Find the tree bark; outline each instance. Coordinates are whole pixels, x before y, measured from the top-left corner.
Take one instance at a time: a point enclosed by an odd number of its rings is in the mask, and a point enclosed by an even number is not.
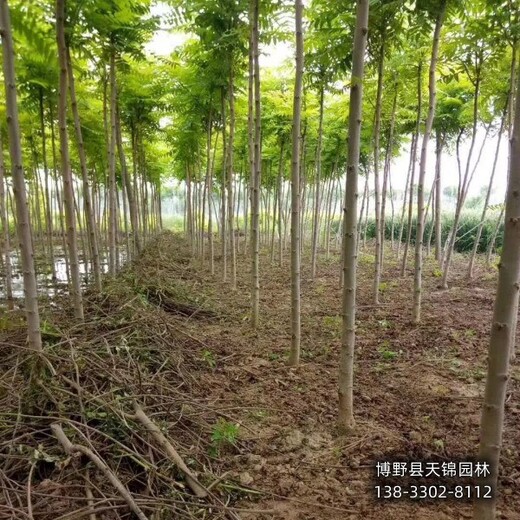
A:
[[[126,157],[124,151],[122,137],[121,124],[119,112],[119,108],[117,105],[116,110],[116,135],[117,145],[121,167],[121,171],[125,188],[129,209],[133,240],[134,253],[140,254],[142,248],[139,234],[138,215],[134,190],[132,184],[126,161]]]
[[[74,314],[77,319],[83,320],[83,308],[77,237],[74,201],[73,180],[70,161],[67,122],[67,98],[68,84],[66,44],[65,35],[65,0],[56,0],[56,26],[60,73],[59,82],[58,109],[61,167],[63,179],[65,216],[67,231],[67,244],[69,255],[71,278],[71,286]]]
[[[296,47],[296,60],[295,81],[293,105],[292,142],[291,183],[291,348],[288,363],[291,367],[299,364],[300,354],[301,329],[300,296],[300,265],[301,259],[300,238],[300,194],[300,146],[301,116],[303,81],[303,0],[295,0],[295,25]]]
[[[254,145],[250,153],[252,157],[252,162],[250,158],[251,174],[251,253],[252,257],[251,292],[251,321],[252,329],[257,330],[259,319],[260,285],[259,272],[260,222],[260,198],[261,176],[261,110],[260,87],[259,46],[259,0],[251,0],[251,33],[250,78],[252,74],[252,82],[250,86],[249,100],[250,106],[250,128],[250,145]]]
[[[92,261],[92,265],[95,285],[97,290],[101,291],[101,273],[97,233],[97,226],[92,205],[91,194],[89,183],[85,150],[75,89],[75,82],[70,53],[70,48],[66,46],[67,68],[71,105],[73,116],[79,155],[81,173],[82,175],[84,208],[88,238],[89,250]]]
[[[516,322],[516,315],[518,307],[520,271],[520,103],[516,105],[509,166],[509,176],[506,200],[504,241],[499,268],[499,272],[488,353],[488,368],[480,428],[479,459],[490,463],[490,475],[480,480],[479,484],[491,486],[494,497],[496,497],[500,454],[502,441],[507,384],[509,379],[509,361],[511,348],[514,343],[516,331],[512,327]],[[474,507],[474,520],[494,520],[496,515],[496,498],[476,501]],[[520,78],[517,87],[517,96],[520,91]]]
[[[116,85],[116,64],[115,49],[112,48],[110,54],[110,67],[109,71],[110,79],[110,120],[109,147],[109,181],[108,186],[109,190],[108,195],[109,209],[109,225],[108,229],[109,243],[109,275],[115,276],[116,272],[117,238],[117,209],[116,160]]]
[[[31,229],[22,158],[21,137],[20,131],[17,98],[16,79],[14,65],[14,54],[9,7],[6,0],[0,0],[0,32],[2,41],[3,67],[9,141],[9,148],[11,160],[14,196],[16,203],[17,229],[21,256],[24,285],[25,306],[28,334],[28,347],[34,351],[42,351],[42,344],[40,330],[40,320],[37,296],[37,282],[35,272]]]
[[[321,165],[323,130],[324,102],[324,86],[322,82],[320,86],[319,99],[319,112],[318,137],[316,155],[316,172],[314,202],[314,207],[312,239],[311,268],[311,278],[314,279],[316,275],[317,254],[318,244],[318,237],[320,197]]]
[[[229,130],[228,147],[227,176],[227,188],[228,196],[227,200],[228,206],[227,212],[228,222],[229,241],[231,268],[231,281],[232,289],[236,291],[237,285],[237,263],[235,241],[234,216],[234,198],[233,194],[234,164],[234,150],[235,128],[234,71],[234,60],[231,59],[230,73],[229,78]]]
[[[45,130],[44,101],[43,103],[43,89],[40,87],[39,94],[39,107],[40,125],[42,148],[42,154],[44,173],[44,181],[45,197],[47,201],[46,206],[46,219],[47,235],[49,251],[49,259],[51,267],[52,279],[52,283],[56,284],[57,279],[56,274],[54,254],[53,233],[52,210],[52,203],[50,194],[49,177],[49,172],[47,158],[47,142]]]
[[[442,198],[441,169],[442,154],[444,143],[443,137],[439,131],[436,132],[436,154],[435,177],[435,220],[434,224],[435,248],[435,258],[438,264],[441,265],[442,257],[442,206],[441,202]]]
[[[383,33],[379,54],[378,65],[378,75],[376,101],[374,128],[374,187],[375,209],[375,235],[376,240],[375,251],[375,269],[373,291],[373,301],[375,305],[379,304],[379,290],[381,274],[381,259],[382,243],[384,240],[384,230],[382,230],[380,180],[379,168],[380,156],[380,132],[381,124],[382,96],[384,69],[385,39],[385,33]]]
[[[422,62],[419,62],[418,68],[417,85],[418,102],[417,111],[417,118],[414,136],[415,140],[412,140],[411,157],[411,168],[410,185],[408,211],[407,226],[407,236],[401,267],[400,277],[404,277],[407,265],[407,262],[411,239],[413,215],[414,185],[417,154],[422,108]]]
[[[355,339],[357,244],[357,214],[358,182],[362,112],[364,61],[368,30],[369,0],[357,0],[356,21],[352,59],[352,73],[350,95],[348,155],[343,231],[343,278],[344,282],[342,293],[342,330],[339,372],[339,404],[338,425],[341,430],[347,431],[354,427],[353,395]]]
[[[9,222],[6,200],[5,166],[3,152],[3,137],[1,129],[0,132],[0,219],[3,234],[2,253],[4,257],[5,281],[5,295],[9,310],[14,308],[12,286],[12,271]]]
[[[419,323],[421,316],[422,286],[422,265],[423,261],[422,254],[424,230],[424,182],[426,171],[428,142],[431,134],[435,112],[436,102],[436,67],[438,59],[440,40],[440,35],[446,11],[446,0],[443,0],[437,16],[434,33],[429,73],[429,106],[422,143],[417,192],[417,199],[418,203],[417,214],[417,228],[415,246],[414,294],[413,309],[413,323]]]

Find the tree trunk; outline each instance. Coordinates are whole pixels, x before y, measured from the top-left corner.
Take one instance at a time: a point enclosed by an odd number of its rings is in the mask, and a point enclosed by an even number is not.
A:
[[[293,104],[292,141],[291,182],[291,346],[288,364],[294,366],[299,365],[300,353],[301,328],[300,301],[300,260],[301,256],[300,241],[300,163],[301,159],[300,152],[301,111],[302,103],[303,79],[303,0],[295,0],[295,26],[296,48],[296,62],[294,96]]]
[[[489,268],[491,261],[491,257],[493,250],[495,246],[496,240],[500,230],[501,224],[503,223],[503,219],[505,210],[505,205],[503,204],[498,218],[495,227],[493,234],[488,246],[486,254],[486,264]]]
[[[282,200],[281,192],[282,188],[283,170],[284,149],[285,145],[285,141],[282,137],[280,144],[280,151],[278,169],[277,181],[275,197],[276,197],[274,208],[273,238],[273,252],[271,260],[274,262],[274,235],[275,225],[277,225],[278,239],[279,264],[281,267],[282,259],[282,246],[281,242],[282,238],[281,206]]]
[[[365,175],[365,180],[361,207],[358,219],[357,228],[358,228],[357,233],[357,254],[359,251],[359,247],[361,232],[361,225],[363,215],[365,210],[365,206],[367,202],[369,186],[368,185],[368,174]]]
[[[343,278],[344,282],[342,293],[342,329],[339,374],[339,406],[338,425],[341,430],[347,431],[353,428],[354,424],[353,401],[353,385],[355,342],[355,322],[356,308],[357,220],[358,181],[362,112],[364,61],[368,29],[369,0],[358,0],[352,60],[352,72],[350,94],[348,156],[343,229]]]
[[[375,113],[374,130],[374,181],[375,213],[375,235],[376,240],[375,251],[375,270],[373,292],[373,301],[375,305],[379,304],[379,289],[381,274],[381,259],[382,243],[384,240],[384,229],[382,231],[380,181],[379,169],[380,153],[380,132],[381,124],[382,96],[384,69],[385,35],[383,32],[382,40],[379,52],[378,67],[378,76]]]
[[[67,59],[67,70],[68,76],[70,97],[78,148],[83,187],[83,197],[84,207],[88,237],[89,250],[92,261],[92,265],[95,285],[97,290],[101,291],[101,273],[97,235],[97,226],[93,209],[92,204],[88,175],[85,151],[76,96],[74,75],[72,65],[69,46],[66,47]]]
[[[60,72],[59,83],[58,109],[61,167],[63,179],[65,216],[67,231],[67,244],[69,255],[71,278],[71,285],[74,313],[76,318],[83,320],[83,308],[77,239],[74,200],[73,181],[70,162],[67,122],[67,93],[68,87],[66,46],[65,33],[65,0],[56,0],[56,25]]]
[[[133,245],[134,253],[139,254],[142,250],[140,238],[139,234],[138,215],[135,195],[127,165],[123,146],[121,125],[118,105],[116,108],[116,138],[121,166],[121,172],[125,188],[128,203],[133,240]]]
[[[407,236],[401,267],[400,277],[404,277],[405,273],[410,245],[411,239],[413,216],[414,184],[416,164],[422,109],[422,62],[419,62],[418,68],[417,87],[418,100],[417,115],[415,134],[415,139],[412,143],[411,156],[411,172],[407,226]]]
[[[384,262],[384,254],[386,234],[386,207],[387,195],[389,188],[391,193],[391,185],[390,176],[395,124],[398,92],[398,84],[397,80],[394,87],[395,91],[392,106],[389,133],[387,146],[385,151],[385,155],[383,179],[383,184],[381,200],[381,216],[380,214],[381,224],[380,226],[381,230],[380,272],[383,268]],[[393,234],[390,235],[393,242]],[[391,203],[393,207],[393,201],[391,198]]]
[[[109,275],[115,276],[116,272],[117,238],[117,209],[116,162],[116,99],[116,73],[115,50],[111,48],[110,59],[110,122],[109,145],[109,225]]]
[[[226,125],[227,123],[225,105],[225,92],[223,88],[221,91],[221,108],[223,144],[223,162],[221,182],[221,201],[220,210],[221,216],[220,221],[221,243],[222,267],[222,278],[225,283],[227,280],[227,247],[226,224],[226,182],[227,160],[228,156],[227,147]]]
[[[2,227],[3,233],[2,237],[3,241],[2,246],[2,253],[4,257],[5,281],[5,295],[9,310],[14,308],[12,286],[12,271],[9,222],[6,200],[5,164],[4,162],[3,147],[3,139],[2,132],[0,129],[0,220]]]
[[[40,126],[42,145],[42,153],[44,173],[44,181],[45,197],[47,201],[46,206],[46,216],[47,236],[49,251],[49,259],[51,267],[52,283],[56,284],[57,279],[56,274],[54,254],[53,234],[52,211],[52,203],[50,194],[49,177],[49,172],[47,160],[47,141],[45,131],[44,102],[43,104],[43,91],[40,87],[39,94],[39,108]]]
[[[229,245],[231,257],[231,279],[232,289],[236,291],[237,285],[237,265],[235,242],[234,215],[234,192],[233,188],[234,170],[234,149],[235,127],[235,112],[233,58],[231,64],[229,82],[229,129],[228,150],[227,173],[227,185],[228,197],[227,201],[228,205],[227,214],[228,219]]]
[[[249,96],[251,119],[249,131],[253,137],[252,141],[253,147],[251,164],[252,168],[251,175],[252,180],[251,207],[252,216],[251,221],[251,246],[252,264],[251,287],[251,324],[254,331],[258,327],[259,317],[260,285],[259,273],[260,211],[261,163],[261,110],[260,87],[259,46],[259,0],[252,0],[251,7],[251,56],[250,75],[252,72],[252,82]]]
[[[42,351],[42,344],[40,330],[40,320],[37,296],[37,283],[34,265],[34,257],[27,197],[22,159],[21,137],[20,132],[17,98],[16,79],[14,65],[14,52],[9,9],[7,0],[0,0],[0,31],[2,42],[3,65],[9,146],[11,160],[14,196],[16,203],[17,229],[21,256],[24,286],[25,306],[28,334],[28,347],[34,351]]]
[[[311,268],[311,278],[314,279],[316,275],[317,254],[318,244],[319,209],[320,201],[321,162],[323,133],[324,100],[324,86],[322,81],[319,94],[319,112],[318,137],[316,155],[316,173],[314,201],[314,207],[312,239]]]
[[[436,68],[438,57],[441,30],[443,23],[446,10],[446,0],[443,0],[437,17],[433,38],[432,50],[429,73],[429,107],[422,144],[417,192],[417,200],[418,204],[417,213],[417,228],[415,246],[414,294],[413,309],[413,323],[419,323],[421,315],[422,283],[422,264],[423,262],[422,253],[424,230],[424,182],[426,171],[428,142],[431,134],[435,112],[436,102]]]
[[[500,454],[502,441],[507,384],[509,377],[509,359],[516,332],[512,327],[515,323],[518,308],[520,269],[520,147],[520,103],[516,104],[514,126],[511,142],[508,185],[506,200],[504,240],[501,257],[488,354],[488,369],[481,420],[480,435],[479,459],[490,463],[490,474],[479,481],[479,484],[491,486],[494,498],[496,497]],[[477,500],[474,504],[474,520],[495,520],[496,498],[489,500]],[[520,78],[517,87],[517,97],[520,90]]]
[[[435,247],[435,258],[438,264],[441,265],[442,259],[442,208],[441,203],[442,195],[441,172],[441,163],[444,140],[439,130],[436,133],[436,153],[435,176],[434,188],[435,190],[435,216],[434,225]]]
[[[70,282],[71,278],[69,260],[65,236],[65,227],[63,213],[63,203],[60,188],[58,183],[57,164],[56,139],[54,125],[54,119],[52,107],[52,103],[49,99],[49,114],[51,133],[51,142],[53,162],[54,188],[58,211],[58,215],[60,232],[59,234],[65,263],[66,280],[70,290]]]
[[[399,231],[397,249],[397,259],[399,259],[401,246],[403,235],[404,223],[404,219],[406,211],[407,206],[406,202],[408,199],[408,195],[410,187],[410,183],[412,167],[413,153],[413,149],[415,145],[415,132],[412,136],[411,148],[410,159],[405,186],[401,211],[401,215],[399,223]]]

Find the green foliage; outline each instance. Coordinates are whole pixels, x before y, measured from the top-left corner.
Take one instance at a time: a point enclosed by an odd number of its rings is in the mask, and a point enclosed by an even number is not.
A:
[[[386,361],[390,361],[394,360],[398,357],[399,353],[390,349],[390,344],[386,341],[382,343],[378,349],[378,351],[382,359]]]
[[[206,349],[202,351],[201,357],[203,361],[207,363],[208,366],[212,369],[216,367],[216,361],[213,353]]]
[[[455,251],[462,253],[469,253],[472,251],[476,237],[477,228],[480,222],[481,216],[481,211],[468,211],[462,213],[459,224],[455,246]],[[490,212],[484,222],[477,252],[482,253],[486,252],[492,239],[497,223],[498,212]],[[444,243],[453,227],[454,215],[445,212],[442,216],[442,242]],[[367,223],[367,238],[375,238],[375,220],[369,219]],[[432,243],[435,239],[435,234],[431,229],[433,224],[430,218],[426,223],[424,235],[425,239],[430,236],[430,232],[432,232]],[[498,251],[502,245],[503,231],[503,224],[500,224],[500,228],[497,237],[495,247]],[[385,220],[385,238],[391,240],[391,222]],[[415,242],[416,226],[416,218],[412,219],[412,229],[411,238],[413,243]],[[394,222],[394,238],[396,241],[399,237],[399,227],[398,222]],[[402,238],[406,241],[407,231],[407,222],[404,221]],[[364,261],[360,254],[360,262]]]
[[[235,446],[238,439],[239,431],[239,425],[225,420],[223,418],[219,418],[217,422],[213,427],[211,438],[211,450],[213,455],[218,455],[221,451],[223,449]]]

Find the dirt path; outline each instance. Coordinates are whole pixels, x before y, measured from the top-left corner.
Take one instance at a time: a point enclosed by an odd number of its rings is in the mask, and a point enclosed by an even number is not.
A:
[[[373,256],[361,253],[359,263],[358,333],[355,392],[357,429],[350,437],[338,436],[335,427],[337,392],[336,388],[340,322],[337,255],[320,263],[318,278],[312,283],[304,266],[302,277],[302,366],[289,370],[284,363],[289,347],[289,269],[287,259],[281,269],[263,257],[261,304],[262,322],[256,335],[248,327],[248,260],[240,256],[238,291],[233,293],[228,286],[199,268],[197,280],[186,280],[194,292],[212,300],[224,316],[216,321],[187,320],[187,328],[205,343],[201,355],[208,360],[208,369],[198,373],[207,401],[240,425],[238,446],[221,452],[219,470],[241,486],[229,485],[244,506],[272,512],[257,512],[243,518],[324,519],[462,519],[471,517],[471,503],[459,501],[377,501],[374,497],[374,461],[391,459],[424,460],[466,460],[476,453],[486,353],[495,285],[495,272],[479,268],[475,282],[464,281],[465,262],[460,257],[454,265],[451,290],[438,291],[435,267],[426,263],[423,323],[419,328],[411,324],[411,278],[399,279],[397,262],[388,250],[382,288],[382,304],[377,308],[371,305]],[[520,409],[518,395],[520,372],[515,366],[510,384],[500,486],[499,518],[520,519]]]

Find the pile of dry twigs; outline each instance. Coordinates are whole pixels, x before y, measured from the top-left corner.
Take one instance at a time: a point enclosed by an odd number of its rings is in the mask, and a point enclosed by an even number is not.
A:
[[[59,520],[105,520],[122,519],[159,520],[187,518],[239,518],[230,498],[217,486],[220,480],[209,452],[209,431],[215,416],[202,399],[197,400],[197,379],[193,374],[201,365],[199,341],[182,330],[182,319],[218,319],[209,302],[198,302],[181,284],[190,268],[188,247],[164,233],[152,241],[141,256],[123,269],[114,280],[108,280],[102,293],[87,291],[85,295],[85,323],[74,322],[66,297],[44,309],[43,336],[45,345],[43,354],[37,356],[26,349],[23,325],[0,332],[0,519]]]

